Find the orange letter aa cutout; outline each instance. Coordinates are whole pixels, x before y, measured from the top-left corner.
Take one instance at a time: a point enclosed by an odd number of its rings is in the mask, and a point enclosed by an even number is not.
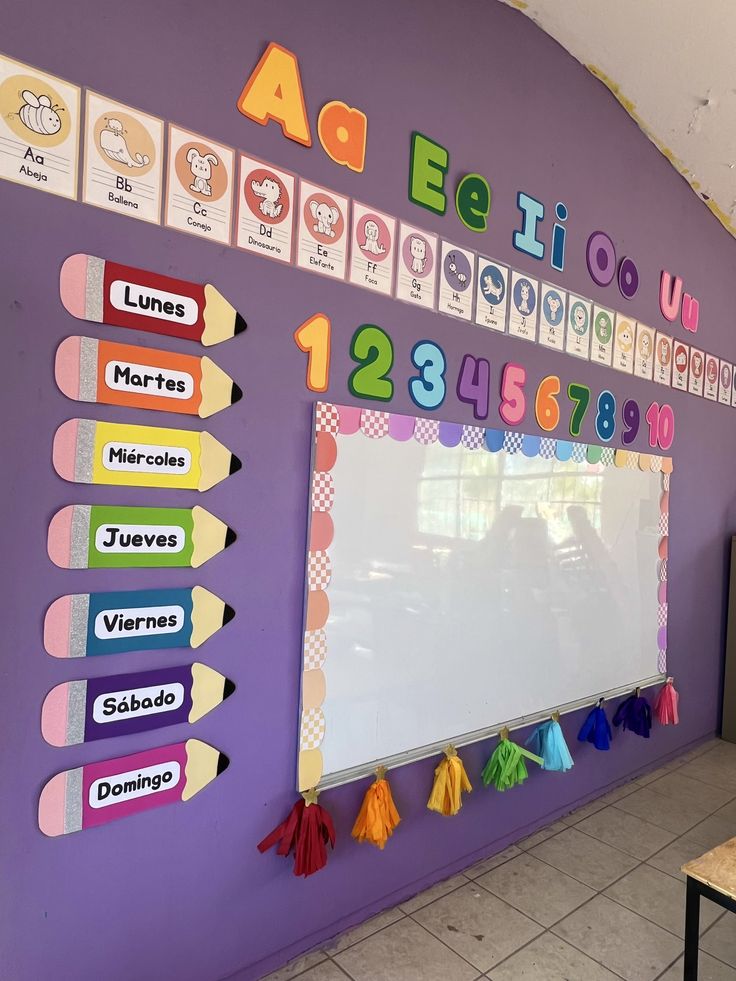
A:
[[[237,105],[240,113],[265,126],[271,119],[279,123],[285,136],[305,146],[311,146],[312,142],[306,110],[297,58],[294,54],[275,42],[271,42],[241,92]]]
[[[362,111],[350,107],[339,101],[331,101],[321,109],[318,119],[318,133],[320,141],[325,151],[332,160],[357,172],[363,172],[367,137],[367,118]]]

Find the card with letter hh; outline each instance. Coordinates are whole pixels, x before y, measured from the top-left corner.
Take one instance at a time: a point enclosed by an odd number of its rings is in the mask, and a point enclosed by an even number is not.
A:
[[[702,350],[690,347],[689,373],[688,390],[690,394],[698,395],[702,397],[704,392],[705,356]]]
[[[287,263],[293,260],[293,235],[295,207],[295,177],[287,172],[242,153],[240,157],[236,243],[239,248]]]
[[[653,380],[659,384],[670,385],[672,374],[672,365],[673,343],[672,338],[668,335],[660,332],[656,332],[655,341],[655,348]]]
[[[322,275],[341,280],[345,280],[347,269],[349,199],[301,179],[300,190],[297,242],[297,264],[301,267]]]
[[[634,360],[634,374],[639,377],[652,380],[653,374],[654,362],[655,330],[639,322],[637,326]]]
[[[474,290],[474,275],[475,255],[470,252],[443,240],[442,245],[438,300],[438,312],[470,321],[472,317],[472,309]]]
[[[87,90],[86,97],[83,199],[86,203],[156,224],[160,223],[163,173],[163,121],[157,118]]]
[[[546,347],[562,351],[564,347],[566,315],[566,303],[567,295],[565,291],[553,285],[546,283],[541,283],[540,302],[539,343]]]
[[[689,347],[680,341],[674,341],[673,346],[673,356],[672,377],[671,381],[672,387],[681,391],[688,391]]]
[[[195,234],[210,240],[230,245],[234,173],[234,154],[232,149],[184,130],[170,123],[169,134],[165,223],[169,227]]]
[[[539,282],[512,270],[511,281],[511,303],[509,317],[509,334],[532,341],[536,340],[538,308]]]
[[[704,381],[704,398],[717,402],[718,393],[720,366],[720,360],[713,355],[707,354],[705,356]]]
[[[506,318],[508,303],[509,268],[493,260],[478,256],[477,263],[477,281],[476,310],[475,321],[478,325],[501,332],[506,331]]]
[[[79,151],[80,103],[80,88],[54,76],[0,54],[0,177],[65,197],[76,200]]]
[[[720,404],[731,405],[732,371],[732,364],[721,359],[719,374],[718,400]]]
[[[105,824],[110,821],[171,803],[188,800],[203,789],[227,768],[229,761],[225,755],[200,740],[190,739],[185,742],[168,745],[123,757],[90,764],[56,774],[45,785],[41,792],[38,808],[39,829],[47,836],[54,837]]]
[[[636,323],[627,317],[617,313],[615,327],[613,358],[612,366],[616,369],[629,374],[633,373],[634,363],[636,331]]]
[[[434,309],[434,300],[438,255],[438,237],[410,225],[400,222],[399,249],[397,260],[396,298],[429,309]]]
[[[588,359],[590,355],[592,306],[589,301],[569,293],[568,300],[568,319],[566,337],[566,352],[581,358]]]
[[[396,219],[383,213],[353,201],[352,206],[352,223],[350,267],[349,280],[355,284],[385,295],[392,295],[394,259],[396,248]]]
[[[593,309],[593,328],[591,338],[591,345],[590,360],[598,363],[611,366],[613,352],[614,324],[614,312],[594,304]]]

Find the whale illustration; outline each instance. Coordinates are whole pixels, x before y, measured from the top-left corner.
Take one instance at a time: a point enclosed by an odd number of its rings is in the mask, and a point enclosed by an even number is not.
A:
[[[149,156],[138,153],[132,155],[129,150],[123,132],[123,126],[120,120],[110,118],[107,122],[107,127],[100,132],[99,141],[101,149],[109,158],[126,165],[130,168],[140,168],[146,166],[150,161]]]

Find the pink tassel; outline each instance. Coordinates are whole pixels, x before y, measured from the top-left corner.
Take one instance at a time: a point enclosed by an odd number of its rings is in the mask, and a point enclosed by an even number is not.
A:
[[[673,724],[677,725],[679,721],[678,705],[679,699],[679,693],[675,690],[672,677],[668,677],[665,684],[660,690],[656,698],[654,706],[654,712],[659,722],[663,725]]]

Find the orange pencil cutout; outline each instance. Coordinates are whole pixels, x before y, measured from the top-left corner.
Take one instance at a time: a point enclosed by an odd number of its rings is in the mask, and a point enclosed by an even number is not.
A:
[[[64,395],[77,401],[124,406],[195,415],[205,419],[242,399],[242,389],[208,357],[202,357],[119,343],[82,336],[71,336],[62,341],[57,350],[55,364],[55,376],[58,387]]]

